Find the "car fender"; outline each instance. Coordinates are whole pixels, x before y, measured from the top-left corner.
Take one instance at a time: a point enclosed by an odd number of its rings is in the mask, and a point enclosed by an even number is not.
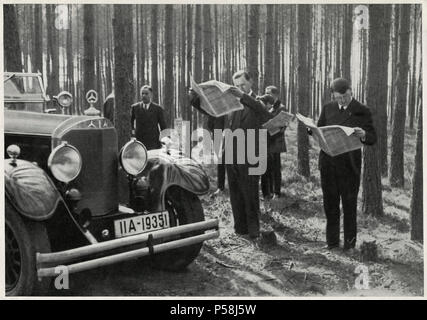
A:
[[[27,161],[18,159],[15,164],[9,159],[4,159],[5,186],[5,195],[10,204],[22,215],[32,220],[41,221],[49,219],[55,212],[58,204],[62,199],[61,195],[52,181],[43,169],[32,163]]]
[[[178,186],[197,195],[201,195],[206,194],[209,190],[209,180],[207,175],[199,163],[191,159],[175,153],[169,154],[160,149],[158,150],[152,150],[148,151],[148,161],[143,173],[148,183],[150,194],[151,209],[156,211],[165,210],[165,197],[167,189],[172,186]]]

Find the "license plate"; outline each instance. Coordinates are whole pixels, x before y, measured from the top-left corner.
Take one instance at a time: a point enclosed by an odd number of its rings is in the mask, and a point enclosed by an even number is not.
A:
[[[130,218],[122,219],[114,221],[115,234],[116,238],[124,237],[156,230],[167,228],[169,227],[169,215],[167,211],[157,213],[142,215]]]

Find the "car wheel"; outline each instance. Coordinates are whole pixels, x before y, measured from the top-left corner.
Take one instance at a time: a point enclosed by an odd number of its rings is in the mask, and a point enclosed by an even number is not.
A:
[[[170,187],[166,193],[166,207],[169,212],[171,226],[181,225],[203,221],[204,219],[203,208],[197,195],[178,187]],[[153,267],[164,270],[173,271],[179,271],[185,269],[198,255],[202,246],[202,242],[191,245],[171,250],[157,254],[152,257]],[[202,232],[193,232],[188,234],[188,236],[192,236],[200,234]],[[172,239],[167,240],[175,240],[180,238],[175,237]]]
[[[5,210],[5,234],[6,268],[5,272],[6,276],[6,296],[13,296],[41,295],[47,292],[50,282],[50,278],[43,278],[39,281],[37,276],[36,259],[36,252],[50,252],[50,245],[44,224],[40,222],[36,222],[25,219],[6,201]]]

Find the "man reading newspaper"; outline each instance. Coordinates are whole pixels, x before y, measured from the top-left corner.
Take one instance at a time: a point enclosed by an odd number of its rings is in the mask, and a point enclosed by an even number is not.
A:
[[[342,203],[344,218],[344,250],[353,251],[356,243],[357,229],[357,200],[360,184],[361,162],[361,149],[357,148],[351,151],[342,153],[333,157],[322,150],[319,156],[319,163],[324,210],[327,218],[326,237],[328,249],[338,248],[340,240],[340,199]],[[376,133],[369,108],[365,106],[352,97],[352,93],[349,82],[342,78],[336,78],[331,84],[331,90],[334,101],[323,106],[317,125],[318,128],[335,125],[353,128],[353,136],[363,144],[372,145],[376,142]]]
[[[245,149],[246,151],[244,163],[238,163],[237,144],[239,140],[235,139],[227,143],[232,143],[233,156],[232,163],[226,163],[226,169],[228,180],[230,195],[230,199],[233,215],[235,232],[240,235],[258,241],[260,234],[260,227],[259,216],[260,212],[259,197],[259,175],[251,175],[249,169],[251,165],[247,155],[249,144],[254,144],[249,147],[254,148],[256,154],[260,154],[260,143],[258,139],[258,135],[261,125],[273,117],[265,108],[265,107],[260,101],[256,100],[256,96],[251,88],[253,83],[251,76],[246,71],[240,70],[233,75],[233,81],[234,87],[231,87],[227,90],[233,95],[240,105],[239,110],[229,111],[234,108],[223,104],[222,108],[227,111],[224,127],[232,132],[239,131],[243,131],[245,138]],[[206,105],[202,106],[205,93],[197,89],[198,84],[189,93],[192,106],[205,114],[209,114]],[[247,137],[250,131],[254,132],[255,141],[248,141]],[[221,109],[218,104],[215,108],[216,103],[211,101],[211,107],[217,110]],[[260,161],[266,161],[266,159],[260,159]],[[222,113],[218,111],[218,116]]]

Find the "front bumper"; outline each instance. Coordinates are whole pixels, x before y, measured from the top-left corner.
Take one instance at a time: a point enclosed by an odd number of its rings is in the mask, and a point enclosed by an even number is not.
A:
[[[113,264],[119,262],[154,254],[202,242],[219,236],[218,223],[218,219],[209,220],[155,231],[103,242],[68,250],[51,253],[36,253],[38,277],[49,277],[58,276],[57,266],[66,266],[68,273],[74,273]],[[66,265],[74,260],[78,260],[94,254],[99,254],[108,251],[121,248],[132,245],[144,244],[147,243],[146,247],[134,250],[119,253]],[[152,245],[152,241],[157,240],[161,240],[167,237],[176,236],[190,232],[203,232],[202,234]]]

